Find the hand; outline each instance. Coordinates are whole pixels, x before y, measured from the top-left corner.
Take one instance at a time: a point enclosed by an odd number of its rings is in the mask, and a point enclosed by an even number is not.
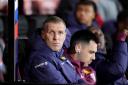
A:
[[[128,36],[128,29],[122,29],[124,30],[120,30],[117,35],[117,40],[121,41],[125,41]]]

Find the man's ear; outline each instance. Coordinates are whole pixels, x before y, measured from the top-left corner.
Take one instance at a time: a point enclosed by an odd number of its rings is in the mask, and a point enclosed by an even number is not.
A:
[[[75,51],[76,53],[80,53],[81,49],[81,43],[77,43],[75,46]]]

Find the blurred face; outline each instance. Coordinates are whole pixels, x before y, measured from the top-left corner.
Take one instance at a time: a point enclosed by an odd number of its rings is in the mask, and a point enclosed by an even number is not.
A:
[[[45,14],[43,15],[50,14],[55,14],[55,12],[58,6],[59,6],[60,0],[33,0],[37,5],[39,9],[40,14]]]
[[[90,41],[89,44],[81,43],[79,47],[78,45],[78,49],[80,49],[80,53],[78,54],[77,59],[82,62],[84,62],[84,65],[87,66],[93,61],[91,60],[95,60],[95,54],[97,51],[97,45],[94,41]]]
[[[65,25],[61,22],[57,23],[49,23],[45,25],[45,29],[46,28],[42,33],[42,36],[49,48],[50,48],[54,51],[58,51],[62,48],[66,35],[66,29]]]
[[[80,5],[77,7],[76,16],[77,18],[80,23],[88,25],[91,25],[93,20],[95,17],[95,13],[93,7],[90,5]]]

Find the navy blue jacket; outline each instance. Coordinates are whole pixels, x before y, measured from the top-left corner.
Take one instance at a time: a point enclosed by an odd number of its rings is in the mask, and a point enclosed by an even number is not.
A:
[[[97,77],[97,85],[128,85],[128,81],[127,80],[124,76],[125,73],[127,68],[128,57],[127,44],[126,42],[121,42],[121,41],[117,43],[116,43],[112,52],[112,54],[106,55],[107,56],[111,56],[110,59],[106,59],[106,60],[104,59],[105,55],[100,55],[102,54],[96,55],[96,58],[98,58],[95,63],[95,67],[93,68],[95,68]],[[94,64],[92,65],[94,66]]]
[[[51,84],[59,84],[76,83],[84,83],[80,78],[78,74],[76,73],[75,69],[72,64],[71,64],[69,60],[65,59],[64,60],[63,54],[63,50],[62,50],[59,52],[55,52],[53,51],[49,48],[41,37],[41,36],[38,35],[36,38],[32,48],[32,51],[29,59],[29,63],[26,66],[26,80],[30,82],[40,83]]]
[[[106,43],[107,47],[106,45],[107,48],[107,51],[110,52],[111,52],[113,46],[115,42],[115,36],[117,32],[117,22],[115,21],[110,21],[106,22],[103,26],[102,31],[104,32],[106,39],[107,42]],[[115,81],[119,83],[120,82],[122,82],[122,79],[118,79],[120,80]],[[128,73],[128,61],[127,64],[127,69],[126,73]],[[110,58],[112,56],[107,56],[107,58]],[[126,41],[128,45],[128,41],[126,39]],[[128,77],[128,75],[125,76]]]
[[[87,27],[89,27],[84,24],[79,23],[79,22],[76,18],[74,13],[69,13],[67,17],[66,15],[66,20],[67,26],[69,30],[71,33],[72,34],[80,30],[83,30],[87,28]],[[95,20],[93,21],[91,26],[98,27],[99,27],[96,21]]]

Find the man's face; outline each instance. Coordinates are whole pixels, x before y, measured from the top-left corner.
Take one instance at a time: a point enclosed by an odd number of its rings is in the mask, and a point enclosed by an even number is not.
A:
[[[60,0],[33,0],[35,5],[35,2],[37,7],[38,7],[40,15],[41,14],[45,14],[43,15],[51,14],[55,14],[55,12],[58,6],[59,6]]]
[[[91,23],[95,17],[95,13],[93,7],[90,5],[80,5],[77,7],[76,16],[77,18],[80,23],[88,25],[88,24],[92,24]]]
[[[79,53],[78,59],[82,62],[84,62],[84,65],[87,66],[93,61],[91,60],[95,60],[95,54],[97,51],[97,45],[94,41],[90,41],[89,44],[81,43],[80,54]]]
[[[57,23],[49,23],[44,27],[48,27],[43,31],[45,32],[42,32],[42,36],[49,48],[50,48],[54,51],[58,51],[62,48],[64,41],[66,37],[66,29],[65,25],[61,22]]]

